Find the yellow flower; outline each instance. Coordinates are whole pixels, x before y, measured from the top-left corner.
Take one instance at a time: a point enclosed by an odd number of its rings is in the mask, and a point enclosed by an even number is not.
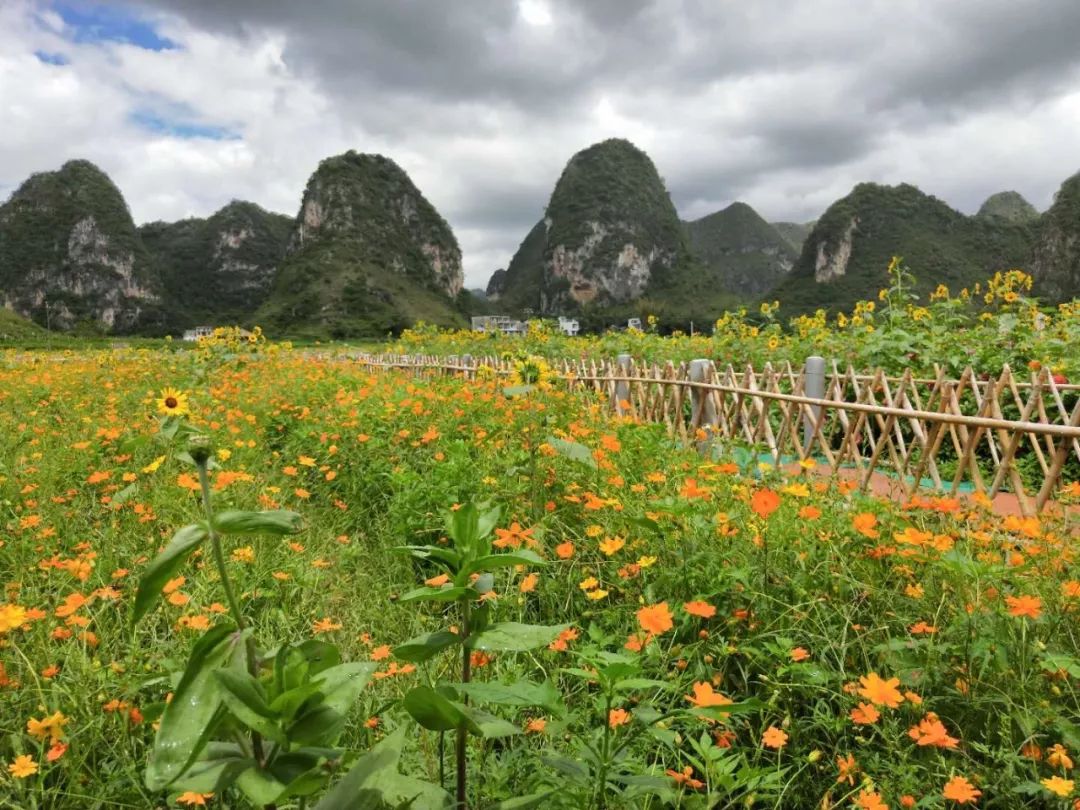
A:
[[[47,735],[50,739],[50,743],[55,743],[61,740],[63,736],[63,728],[70,720],[58,711],[53,714],[40,720],[32,719],[27,721],[27,733],[38,739],[44,739]]]
[[[11,775],[16,778],[21,779],[37,773],[39,767],[30,755],[20,755],[12,763],[8,765],[8,770]]]
[[[639,558],[636,564],[642,569],[650,567],[655,564],[659,559],[655,556],[650,556],[646,555]]]
[[[607,538],[599,544],[600,551],[607,556],[612,556],[625,546],[625,540],[620,537],[615,537],[611,538]]]
[[[604,598],[608,595],[608,591],[603,589],[598,589],[591,591],[586,594],[589,599],[596,601],[600,600]]]
[[[1041,780],[1042,786],[1052,793],[1060,797],[1066,797],[1072,794],[1074,787],[1074,781],[1063,778],[1055,775],[1049,778],[1045,778]]]
[[[25,608],[14,604],[5,604],[0,606],[0,634],[6,633],[12,630],[17,629],[25,623],[27,614]]]
[[[145,474],[151,474],[155,472],[167,458],[163,455],[156,458],[149,464],[142,468],[142,472]]]
[[[162,390],[157,402],[159,412],[167,416],[180,416],[189,413],[189,407],[187,395],[175,388],[168,387]]]

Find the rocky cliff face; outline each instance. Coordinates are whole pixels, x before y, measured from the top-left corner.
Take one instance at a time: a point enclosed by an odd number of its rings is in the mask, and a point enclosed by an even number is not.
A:
[[[612,139],[592,146],[576,154],[565,167],[550,198],[544,219],[529,233],[507,270],[504,286],[506,299],[545,313],[622,304],[639,299],[652,284],[682,270],[690,258],[679,220],[661,179],[648,156],[626,140]]]
[[[5,307],[53,329],[89,328],[93,330],[128,332],[140,329],[153,331],[162,324],[161,288],[120,191],[102,171],[88,161],[70,161],[57,171],[32,175],[0,209],[0,299]]]
[[[337,336],[383,334],[401,329],[420,319],[447,325],[462,323],[454,300],[464,288],[460,246],[446,222],[400,167],[387,157],[350,152],[322,161],[308,182],[272,291],[257,317],[278,330]]]
[[[382,155],[349,153],[324,160],[307,185],[289,245],[292,254],[325,239],[348,239],[358,242],[370,252],[373,260],[422,282],[429,282],[449,296],[456,296],[463,288],[461,251],[449,226],[396,163]]]
[[[1061,300],[1080,297],[1080,172],[1065,181],[1055,196],[1054,202],[1038,222],[1030,270],[1035,280],[1035,293],[1053,300]]]
[[[234,201],[206,219],[188,219],[173,223],[154,222],[140,227],[139,233],[161,273],[167,300],[175,313],[174,319],[179,326],[189,326],[197,322],[246,321],[268,296],[278,264],[282,261],[293,220],[283,215],[271,213],[250,202]]]

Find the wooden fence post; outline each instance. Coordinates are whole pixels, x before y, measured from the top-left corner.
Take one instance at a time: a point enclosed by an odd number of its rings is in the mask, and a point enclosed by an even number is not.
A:
[[[705,433],[704,438],[696,441],[697,450],[704,455],[708,452],[717,431],[718,422],[716,406],[712,396],[712,391],[691,386],[691,432],[696,438],[698,429]],[[688,369],[689,381],[697,383],[713,382],[712,365],[708,359],[696,359],[691,361]]]

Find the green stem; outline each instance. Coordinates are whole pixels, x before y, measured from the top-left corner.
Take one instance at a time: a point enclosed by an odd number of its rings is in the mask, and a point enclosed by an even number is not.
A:
[[[203,507],[206,518],[209,537],[215,562],[230,611],[239,630],[245,629],[246,625],[227,572],[219,535],[213,527],[213,512],[211,502],[210,489],[205,462],[198,464],[198,474],[201,490]]]
[[[456,749],[456,773],[457,779],[456,789],[457,807],[461,810],[467,810],[467,728],[463,725],[457,730]],[[470,603],[464,599],[461,603],[462,623],[462,683],[469,683],[471,676],[471,666],[470,651],[467,645],[470,629]]]
[[[207,523],[207,529],[215,562],[230,611],[239,631],[246,629],[246,625],[227,572],[224,555],[219,536],[213,525],[213,513],[206,461],[200,460],[197,465],[203,505]],[[258,677],[258,665],[254,639],[249,634],[246,639],[245,648],[247,668],[252,677]],[[266,763],[261,736],[258,732],[252,731],[252,746],[255,758],[262,766]],[[275,805],[266,805],[267,810]]]

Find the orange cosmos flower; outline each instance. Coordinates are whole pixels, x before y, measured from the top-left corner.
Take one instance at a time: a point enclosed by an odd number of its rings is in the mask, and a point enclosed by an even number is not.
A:
[[[524,577],[519,586],[520,593],[528,593],[534,591],[537,587],[539,576],[535,573],[531,573]]]
[[[876,528],[878,521],[876,515],[869,513],[861,513],[854,516],[852,521],[854,529],[859,533],[868,538],[873,539],[879,538],[879,533]]]
[[[658,604],[644,607],[638,610],[636,614],[638,622],[642,629],[651,634],[661,634],[673,628],[672,616],[666,601]]]
[[[853,722],[859,725],[870,725],[876,723],[880,718],[880,714],[873,704],[867,703],[860,703],[856,708],[852,709],[849,715]]]
[[[946,728],[934,712],[929,712],[917,725],[908,730],[909,736],[920,746],[932,746],[950,749],[956,748],[959,740],[948,735]]]
[[[609,726],[613,729],[626,724],[630,722],[632,716],[622,708],[610,709],[608,720]]]
[[[716,608],[707,602],[697,600],[690,602],[684,603],[684,609],[688,614],[702,618],[712,618],[716,613]]]
[[[976,789],[964,776],[953,776],[944,787],[943,792],[943,798],[962,804],[975,804],[982,791]]]
[[[810,653],[805,649],[801,647],[797,647],[792,649],[789,654],[791,659],[795,662],[801,662],[810,658]]]
[[[841,757],[837,756],[836,761],[839,772],[837,783],[842,783],[846,781],[850,786],[854,786],[855,781],[854,774],[858,772],[858,765],[856,760],[853,755],[849,754],[845,757]]]
[[[599,547],[602,553],[608,556],[612,556],[625,546],[625,540],[620,537],[612,537],[600,542]]]
[[[704,783],[700,780],[693,778],[693,767],[687,766],[680,772],[670,769],[666,769],[666,774],[674,780],[677,784],[685,786],[695,790],[698,790],[704,787]]]
[[[448,583],[450,579],[448,574],[444,573],[425,580],[424,585],[431,587],[440,587]]]
[[[897,708],[904,699],[903,694],[898,690],[899,678],[882,679],[876,672],[872,672],[865,676],[861,676],[859,680],[861,687],[857,692],[863,697],[877,705],[882,705],[892,708]]]
[[[877,792],[870,789],[863,789],[855,799],[854,806],[860,810],[888,810],[888,806]]]
[[[574,554],[575,549],[573,543],[569,541],[566,541],[556,546],[555,551],[556,555],[561,559],[565,560],[571,558]]]
[[[775,726],[771,726],[762,734],[762,743],[764,746],[778,750],[786,745],[789,737],[785,732]]]
[[[514,522],[509,529],[496,529],[495,531],[497,538],[492,544],[494,547],[502,549],[507,547],[520,548],[523,542],[531,545],[533,541],[532,535],[533,529],[523,529],[519,523]]]
[[[685,699],[693,705],[699,707],[706,707],[730,705],[734,702],[722,694],[714,691],[712,684],[708,682],[696,682],[693,686],[694,695],[686,695]]]
[[[755,492],[751,499],[751,510],[761,518],[768,518],[780,505],[780,498],[777,493],[768,488],[764,488]]]
[[[1015,597],[1011,596],[1006,597],[1005,600],[1008,606],[1010,615],[1014,617],[1029,617],[1032,619],[1037,619],[1041,616],[1042,606],[1042,601],[1038,596],[1024,595]]]

